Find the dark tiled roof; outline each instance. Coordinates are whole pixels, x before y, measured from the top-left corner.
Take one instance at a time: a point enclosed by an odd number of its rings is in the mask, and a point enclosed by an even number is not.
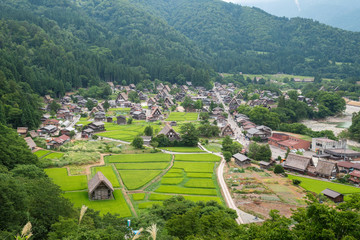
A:
[[[341,193],[337,192],[327,188],[328,189],[322,190],[324,191],[320,192],[326,196],[333,198],[335,198],[342,195]]]

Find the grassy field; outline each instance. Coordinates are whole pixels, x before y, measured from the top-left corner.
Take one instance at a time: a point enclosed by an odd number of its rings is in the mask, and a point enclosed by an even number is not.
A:
[[[79,208],[83,205],[85,205],[92,209],[96,211],[100,211],[100,214],[103,215],[107,213],[115,214],[119,214],[121,218],[122,217],[131,217],[132,215],[130,210],[121,192],[121,190],[115,190],[113,193],[115,199],[111,200],[106,200],[90,201],[88,197],[88,193],[86,192],[68,192],[64,194],[64,197],[68,198],[74,205],[75,207]]]
[[[198,117],[198,113],[194,112],[171,112],[169,116],[166,120],[169,121],[196,121]]]
[[[153,154],[132,154],[116,155],[106,156],[104,159],[110,163],[133,163],[140,162],[138,163],[145,162],[169,162],[171,159],[171,154],[155,153]]]
[[[79,140],[74,142],[69,142],[63,145],[60,149],[64,152],[74,151],[79,152],[95,152],[106,153],[104,152],[111,153],[120,153],[122,148],[118,147],[119,143],[110,141],[103,141],[83,140]]]
[[[139,201],[144,200],[145,196],[145,193],[136,193],[132,194],[132,196],[134,201]]]
[[[181,194],[200,195],[207,195],[216,196],[217,194],[216,190],[214,189],[195,188],[189,188],[176,186],[168,185],[160,185],[160,187],[159,188],[155,190],[155,192],[162,193],[168,193]]]
[[[119,170],[119,173],[127,189],[132,190],[139,188],[143,186],[149,182],[154,178],[162,172],[159,170]]]
[[[184,185],[185,187],[196,188],[210,188],[215,189],[215,187],[214,183],[212,179],[189,179]]]
[[[218,143],[211,143],[204,145],[205,148],[210,151],[215,152],[221,152],[222,145]]]
[[[157,162],[153,163],[149,162],[150,163],[118,163],[115,165],[118,170],[126,170],[124,169],[133,170],[149,170],[164,169],[170,164],[166,162]]]
[[[139,203],[138,206],[139,209],[145,209],[150,208],[155,204],[162,205],[162,202],[160,201],[155,201],[153,202],[149,202]]]
[[[110,166],[106,166],[102,167],[96,167],[94,170],[94,174],[99,171],[103,173],[106,178],[110,181],[114,188],[115,187],[120,187],[119,181],[112,167]]]
[[[213,173],[215,163],[207,162],[179,162],[175,161],[174,164],[173,168],[184,169],[185,172],[191,172],[208,173]]]
[[[220,161],[221,158],[218,156],[211,154],[177,154],[179,155],[175,155],[175,160],[178,161],[184,161],[201,162],[215,162]]]
[[[82,117],[84,118],[80,118],[78,122],[75,124],[79,125],[77,124],[83,124],[84,126],[89,124],[92,122],[87,120],[89,119],[86,117]]]
[[[184,196],[185,199],[190,200],[196,202],[201,201],[206,202],[211,201],[215,201],[221,204],[222,203],[220,198],[219,197],[205,196]],[[158,194],[154,193],[150,195],[149,200],[154,201],[163,201],[177,195]]]
[[[314,193],[319,193],[328,188],[341,193],[344,194],[360,193],[360,188],[350,186],[346,185],[328,182],[302,177],[291,175],[287,176],[291,179],[296,179],[301,180],[301,182],[300,186],[309,191],[316,192]]]
[[[46,155],[47,154],[51,153],[50,152],[49,150],[39,150],[33,153],[38,157],[39,158],[40,158]]]
[[[197,147],[163,147],[165,148],[160,148],[162,149],[173,152],[204,152],[204,151]]]
[[[212,178],[213,174],[209,173],[187,173],[187,177],[192,178]]]
[[[75,176],[68,176],[66,168],[52,168],[48,169],[44,169],[47,174],[53,181],[56,184],[64,191],[68,191],[81,190],[87,189],[87,179],[85,175]]]
[[[184,179],[185,178],[164,178],[161,180],[161,184],[166,185],[176,185],[181,183]]]
[[[64,153],[54,152],[53,152],[49,154],[42,158],[45,159],[59,159],[63,157],[64,155]]]

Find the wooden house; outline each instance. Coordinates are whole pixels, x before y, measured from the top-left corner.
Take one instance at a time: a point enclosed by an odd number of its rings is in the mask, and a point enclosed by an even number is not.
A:
[[[95,175],[88,183],[88,191],[89,199],[92,200],[105,200],[112,199],[113,197],[113,193],[114,189],[110,181],[99,171]]]
[[[325,196],[327,197],[334,202],[337,203],[343,202],[344,196],[344,195],[340,193],[327,188],[328,189],[323,190],[321,193]]]
[[[237,99],[235,97],[233,98],[232,99],[229,104],[229,110],[232,111],[236,110],[241,104],[241,101]]]
[[[17,130],[18,135],[23,136],[23,137],[27,135],[28,131],[28,127],[18,127]]]
[[[88,129],[84,129],[82,132],[82,133],[81,137],[84,138],[89,138],[93,135],[94,131],[92,128],[86,128]]]
[[[284,167],[285,169],[301,173],[306,173],[309,167],[313,165],[311,158],[295,154],[289,154],[285,162]]]
[[[234,158],[235,162],[238,166],[242,167],[246,165],[250,165],[251,164],[251,160],[246,156],[242,154],[238,153],[237,153],[232,156]]]
[[[50,149],[57,148],[70,141],[70,137],[64,134],[64,135],[59,136],[61,137],[54,138],[48,142],[47,141],[47,145],[46,143],[48,149]]]
[[[42,134],[47,134],[51,135],[55,133],[58,129],[56,126],[52,125],[49,125],[45,126],[40,129]]]
[[[23,139],[26,141],[26,142],[30,150],[34,150],[36,148],[36,144],[35,143],[31,137],[27,137]]]
[[[120,115],[116,117],[117,119],[117,124],[120,125],[125,125],[127,123],[126,118],[125,116],[121,115]]]
[[[156,104],[156,100],[152,97],[150,97],[147,102],[148,107],[149,106],[152,106]]]
[[[270,136],[271,138],[272,130],[270,128],[262,125],[261,126],[257,126],[253,128],[248,129],[247,132],[246,136],[249,138],[257,137],[264,141],[265,140],[267,140]]]
[[[221,135],[222,137],[229,136],[234,136],[234,132],[231,127],[230,124],[227,124],[226,126],[221,129]]]
[[[94,132],[103,131],[105,130],[105,127],[103,122],[94,122],[90,123],[87,127],[87,128],[91,128]]]
[[[141,136],[141,137],[143,140],[143,144],[146,146],[150,146],[150,145],[152,138],[151,136]]]
[[[174,105],[174,103],[171,99],[170,97],[166,97],[164,101],[164,103],[169,105],[170,106]]]
[[[316,166],[315,174],[320,177],[327,178],[329,179],[330,177],[335,176],[337,175],[338,169],[335,163],[333,162],[322,160],[318,160],[318,162]]]
[[[359,184],[360,182],[360,171],[356,170],[352,171],[349,175],[350,175],[349,181],[354,182],[352,183]]]
[[[99,112],[101,111],[97,112],[93,115],[95,115],[94,117],[94,121],[97,122],[104,122],[106,118],[106,116],[105,112]]]
[[[261,161],[259,162],[260,168],[261,169],[269,169],[274,163],[274,161],[267,162],[265,161]]]
[[[179,141],[181,138],[179,134],[168,124],[165,124],[164,128],[157,134],[159,135],[163,134],[164,135],[171,141],[175,141],[175,140]]]
[[[110,116],[106,117],[106,122],[111,123],[113,122],[113,116]]]
[[[133,119],[140,120],[144,120],[146,119],[146,115],[144,111],[136,111],[131,114]]]
[[[127,101],[128,101],[128,95],[126,93],[122,92],[120,93],[119,93],[117,98],[116,101],[116,102]]]

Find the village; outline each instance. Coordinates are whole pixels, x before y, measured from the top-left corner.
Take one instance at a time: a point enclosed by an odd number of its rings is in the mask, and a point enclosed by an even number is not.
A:
[[[44,97],[44,113],[41,127],[36,131],[21,127],[17,129],[18,134],[23,136],[29,147],[46,165],[48,175],[65,191],[65,195],[77,206],[87,203],[97,209],[105,212],[110,210],[114,205],[103,207],[94,200],[115,199],[121,202],[118,212],[126,217],[136,216],[146,209],[174,195],[180,194],[192,200],[215,201],[231,206],[237,211],[241,222],[255,222],[268,217],[270,209],[278,209],[285,216],[291,216],[291,209],[305,205],[304,198],[307,191],[325,195],[334,202],[340,202],[349,194],[360,191],[360,152],[351,149],[346,139],[333,140],[326,137],[310,137],[299,134],[274,130],[268,126],[254,123],[249,116],[238,111],[239,107],[244,106],[252,109],[258,106],[270,110],[278,106],[280,97],[279,93],[268,90],[253,90],[252,97],[246,97],[244,91],[236,87],[234,83],[222,84],[215,81],[213,89],[195,86],[190,81],[183,85],[160,83],[152,89],[138,90],[135,84],[123,86],[107,82],[112,92],[110,100],[86,98],[76,93],[69,93],[58,101],[48,95]],[[189,124],[198,130],[199,141],[190,146],[183,142],[184,130]],[[271,151],[270,156],[259,159],[251,158],[254,145],[268,146]],[[225,157],[223,139],[229,138],[240,146],[235,152],[231,152],[231,158]],[[299,93],[296,100],[314,107],[313,99],[304,97]],[[223,176],[217,176],[216,168],[220,167],[220,161],[226,161]],[[141,138],[140,147],[134,144],[136,138]],[[291,99],[287,92],[283,92],[284,100]],[[318,185],[322,187],[314,191],[310,185]],[[226,184],[220,184],[219,177],[224,177]],[[307,78],[302,80],[294,79],[295,81],[312,82]],[[225,196],[224,192],[230,192],[231,198]],[[277,166],[281,167],[282,171],[276,173]],[[95,149],[86,148],[92,144]]]

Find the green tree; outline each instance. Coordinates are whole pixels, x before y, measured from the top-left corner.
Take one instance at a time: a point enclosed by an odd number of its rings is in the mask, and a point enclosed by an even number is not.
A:
[[[353,113],[352,120],[352,124],[349,128],[349,131],[348,129],[351,138],[359,142],[360,142],[360,112],[356,113]]]
[[[231,152],[225,151],[224,153],[223,151],[224,160],[225,158],[226,162],[230,162],[232,156]]]
[[[140,103],[140,99],[138,93],[135,91],[130,91],[128,95],[129,100],[132,102],[136,103]]]
[[[132,146],[138,149],[142,149],[143,147],[143,139],[140,137],[138,136],[134,138],[131,144]]]
[[[144,130],[145,137],[146,136],[152,136],[153,134],[153,130],[152,126],[148,125],[150,126],[146,126]]]
[[[89,109],[87,110],[91,111],[96,105],[93,101],[89,99],[89,101],[88,99],[85,106]]]
[[[194,104],[195,104],[193,100],[188,96],[186,96],[181,104],[181,106],[183,106],[185,108],[194,108]]]
[[[107,100],[103,103],[103,107],[105,110],[106,113],[110,107],[110,105],[108,101]]]
[[[130,118],[127,119],[127,124],[130,124],[128,125],[132,124],[133,120],[134,119],[130,117]]]
[[[274,172],[274,173],[278,174],[283,173],[285,172],[283,166],[281,165],[277,165],[279,164],[275,165]]]
[[[197,146],[199,139],[199,135],[193,123],[186,123],[182,125],[181,124],[180,130],[182,141],[182,143],[186,146]]]
[[[61,107],[60,103],[59,105],[54,99],[50,104],[50,111],[52,111],[57,112]]]

